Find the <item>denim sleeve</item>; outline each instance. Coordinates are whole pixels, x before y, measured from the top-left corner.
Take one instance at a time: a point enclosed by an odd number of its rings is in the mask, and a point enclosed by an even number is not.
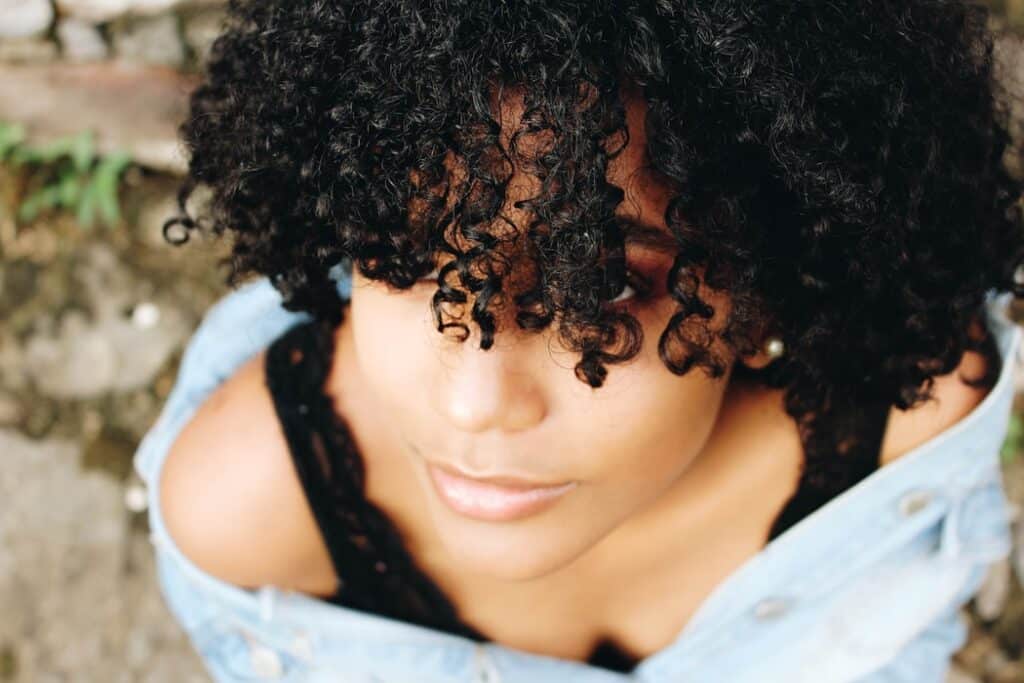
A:
[[[280,295],[265,277],[246,284],[222,297],[208,309],[199,325],[186,344],[173,387],[156,421],[144,436],[133,458],[134,467],[144,482],[151,484],[166,452],[182,427],[208,395],[243,363],[291,325],[310,318],[308,314],[287,311],[281,305]]]
[[[858,679],[858,683],[946,683],[953,654],[965,644],[967,636],[966,620],[960,613],[962,606],[977,592],[984,578],[988,565],[978,565],[955,597],[941,614],[920,633],[906,644],[884,667]]]

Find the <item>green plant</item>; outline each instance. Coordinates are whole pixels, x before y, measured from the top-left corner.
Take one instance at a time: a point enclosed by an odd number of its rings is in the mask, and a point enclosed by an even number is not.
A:
[[[87,229],[92,228],[98,215],[105,224],[114,225],[121,219],[118,201],[118,185],[121,173],[131,163],[131,157],[120,150],[100,157],[96,152],[92,131],[84,131],[76,135],[64,137],[44,145],[36,146],[27,143],[24,126],[0,123],[0,162],[27,169],[36,181],[37,188],[21,201],[17,214],[19,220],[30,221],[46,210],[60,208],[73,211],[79,223]]]
[[[1024,419],[1018,411],[1011,414],[1007,436],[1002,446],[1000,456],[1001,460],[1004,464],[1008,464],[1014,461],[1020,454],[1022,447],[1024,447]]]

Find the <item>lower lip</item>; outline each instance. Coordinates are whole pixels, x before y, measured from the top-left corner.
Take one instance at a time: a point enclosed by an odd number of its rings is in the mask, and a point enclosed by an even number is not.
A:
[[[547,508],[562,496],[577,486],[579,482],[570,482],[561,486],[530,489],[516,489],[473,480],[450,473],[429,463],[428,469],[438,495],[455,512],[471,518],[488,521],[505,521],[527,517]]]

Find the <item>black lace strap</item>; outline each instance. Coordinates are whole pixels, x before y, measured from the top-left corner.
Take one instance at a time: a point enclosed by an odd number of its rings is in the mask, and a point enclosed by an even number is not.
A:
[[[338,590],[330,602],[464,635],[482,641],[484,637],[458,619],[452,603],[415,564],[405,550],[401,535],[382,510],[365,498],[365,465],[343,418],[335,413],[333,403],[323,389],[333,355],[333,335],[330,326],[316,320],[294,326],[270,345],[266,355],[265,378],[297,472],[339,579]]]

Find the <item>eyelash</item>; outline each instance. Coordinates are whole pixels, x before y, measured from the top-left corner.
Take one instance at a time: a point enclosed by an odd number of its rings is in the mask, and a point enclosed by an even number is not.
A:
[[[627,269],[625,281],[625,287],[634,289],[634,294],[626,299],[615,298],[605,302],[607,306],[614,308],[625,308],[637,302],[642,302],[650,292],[651,287],[651,283],[645,278],[632,271]],[[420,279],[419,283],[435,282],[441,268],[437,268]]]
[[[615,308],[624,308],[629,306],[638,302],[642,302],[650,292],[651,286],[647,280],[631,270],[626,269],[625,288],[632,288],[634,291],[634,295],[624,299],[617,298],[606,301],[606,305]]]

